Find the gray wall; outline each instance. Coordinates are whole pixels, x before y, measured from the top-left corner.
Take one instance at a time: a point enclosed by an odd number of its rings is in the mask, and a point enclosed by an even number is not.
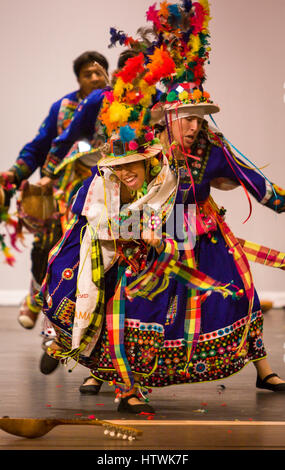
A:
[[[137,28],[145,23],[145,11],[155,0],[109,0],[105,3],[97,0],[23,0],[0,0],[0,45],[2,72],[0,76],[1,100],[1,147],[0,170],[5,170],[14,162],[21,147],[34,137],[52,102],[78,87],[72,69],[72,60],[86,49],[97,49],[108,57],[111,70],[115,68],[118,55],[122,48],[108,49],[110,25],[134,35]],[[285,0],[275,0],[269,4],[266,0],[212,0],[211,43],[211,62],[207,69],[208,78],[207,87],[213,98],[222,108],[217,120],[226,137],[260,167],[268,166],[263,170],[272,181],[285,188],[284,133],[285,92],[284,33]],[[227,219],[236,235],[281,250],[285,250],[284,235],[285,215],[277,215],[253,201],[253,215],[247,223],[243,224],[250,208],[243,190],[237,189],[229,193],[213,192],[217,202],[228,208]],[[0,264],[1,290],[20,290],[28,288],[30,263],[29,247],[32,240],[29,236],[14,268]],[[257,288],[262,291],[284,291],[284,272],[253,265],[253,271]]]

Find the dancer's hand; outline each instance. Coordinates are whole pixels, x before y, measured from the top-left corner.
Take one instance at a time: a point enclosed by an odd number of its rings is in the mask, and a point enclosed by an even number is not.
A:
[[[156,232],[152,230],[147,230],[149,231],[144,231],[143,236],[143,241],[149,245],[155,248],[159,255],[164,249],[164,243],[161,237]]]
[[[11,183],[15,183],[15,176],[14,172],[10,171],[5,171],[7,172],[0,172],[0,184],[3,184],[7,182]]]
[[[36,184],[39,186],[45,187],[53,185],[54,180],[53,180],[49,177],[47,176],[45,176],[41,178]]]
[[[285,190],[278,186],[274,184],[273,183],[274,192],[271,197],[264,205],[270,208],[278,213],[282,213],[285,212]]]

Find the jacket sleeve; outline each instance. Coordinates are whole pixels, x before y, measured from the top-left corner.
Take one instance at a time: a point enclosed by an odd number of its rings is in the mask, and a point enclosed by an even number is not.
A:
[[[18,186],[24,179],[26,179],[37,169],[42,167],[46,159],[52,142],[57,136],[57,119],[60,106],[60,101],[56,101],[51,107],[48,115],[41,125],[35,138],[24,146],[21,150],[14,165],[10,169],[15,175]]]
[[[244,186],[249,193],[260,203],[278,212],[283,212],[285,209],[285,191],[268,180],[266,178],[261,172],[235,156],[228,145],[224,144],[224,148],[213,145],[208,166],[209,168],[209,175],[211,180],[228,179],[236,185],[239,186]]]
[[[101,106],[104,97],[104,93],[108,88],[98,90],[94,90],[77,108],[70,124],[64,132],[53,141],[45,162],[43,169],[43,174],[52,178],[55,177],[54,172],[55,168],[67,154],[75,142],[84,138],[86,138],[91,141],[95,130],[95,125]]]

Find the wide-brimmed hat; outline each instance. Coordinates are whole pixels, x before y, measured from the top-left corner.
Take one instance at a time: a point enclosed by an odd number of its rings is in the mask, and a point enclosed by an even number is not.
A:
[[[102,157],[102,151],[104,147],[102,146],[94,148],[88,142],[84,141],[77,141],[72,147],[70,151],[55,169],[55,174],[57,174],[68,165],[77,161],[80,160],[85,166],[90,167],[97,165],[97,163]]]
[[[163,124],[167,120],[171,122],[185,117],[194,116],[203,119],[208,115],[214,114],[220,111],[219,106],[212,101],[208,92],[206,92],[195,86],[195,84],[181,83],[170,90],[162,100],[154,108],[152,116],[152,124],[160,123]]]
[[[208,92],[206,92],[195,87],[192,89],[190,88],[186,89],[185,85],[189,86],[189,84],[181,84],[173,90],[167,95],[172,97],[174,101],[168,101],[167,97],[164,108],[167,113],[171,115],[172,120],[191,115],[196,116],[202,118],[206,115],[213,114],[219,112],[220,110],[219,106],[212,101]]]
[[[111,138],[109,144],[109,149],[105,149],[104,153],[107,155],[100,160],[99,159],[98,166],[101,167],[112,167],[118,165],[126,164],[139,161],[144,161],[152,158],[158,156],[162,150],[162,146],[159,140],[154,138],[153,133],[149,133],[144,136],[145,137],[140,139],[134,140],[130,142],[122,142],[122,140],[118,138],[118,136]],[[150,140],[146,142],[146,136],[147,135]]]

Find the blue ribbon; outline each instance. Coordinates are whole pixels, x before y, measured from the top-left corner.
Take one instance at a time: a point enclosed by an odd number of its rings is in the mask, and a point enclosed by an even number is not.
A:
[[[276,199],[277,197],[277,195],[272,183],[268,180],[268,179],[258,167],[242,153],[228,140],[224,137],[223,137],[228,144],[246,160],[265,178],[263,179],[266,179],[270,185],[275,196]],[[210,118],[216,127],[216,128],[220,130],[219,126],[216,123],[214,119],[210,113]]]

